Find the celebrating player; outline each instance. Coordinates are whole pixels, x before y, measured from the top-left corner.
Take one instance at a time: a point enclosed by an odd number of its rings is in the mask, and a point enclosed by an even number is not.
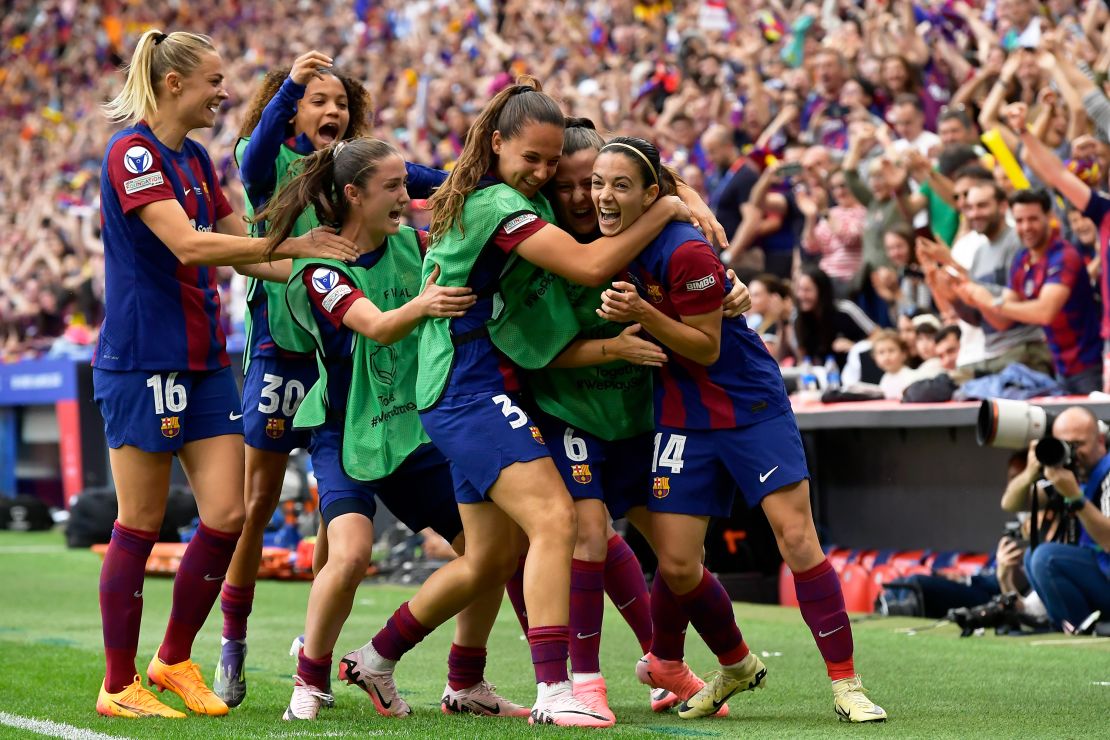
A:
[[[190,655],[194,639],[217,597],[242,526],[243,455],[241,406],[225,349],[213,265],[239,265],[244,272],[271,274],[261,263],[269,246],[264,240],[248,238],[221,191],[206,150],[187,136],[192,129],[212,127],[219,107],[226,98],[222,59],[206,36],[150,30],[142,35],[133,55],[123,90],[105,108],[111,119],[131,124],[110,139],[100,179],[106,266],[105,316],[94,361],[94,395],[104,419],[119,507],[99,585],[107,669],[96,706],[101,715],[184,717],[141,686],[135,667],[145,565],[164,517],[173,454],[181,461],[197,499],[201,523],[183,556],[175,579],[170,620],[160,648],[146,670],[151,684],[178,694],[194,713],[225,715],[228,706],[208,689]],[[273,253],[279,258],[314,255],[343,259],[356,255],[352,244],[332,234],[318,232],[284,241]]]
[[[243,419],[246,448],[246,515],[243,531],[220,596],[224,618],[221,653],[212,689],[231,707],[239,705],[246,696],[245,666],[247,622],[253,603],[264,533],[277,505],[290,451],[308,446],[308,432],[293,430],[293,417],[308,388],[317,380],[318,373],[310,337],[294,327],[284,299],[285,283],[250,279],[247,288],[247,350],[244,355]],[[291,177],[290,166],[303,157],[337,142],[358,138],[366,125],[372,105],[370,95],[359,82],[332,69],[332,58],[314,49],[298,57],[291,68],[268,72],[247,111],[236,152],[244,188],[248,217],[260,210]],[[446,177],[444,172],[407,164],[410,191],[425,196]],[[319,225],[314,209],[308,207],[296,220],[290,233],[296,237]],[[326,528],[321,527],[314,558],[316,571],[326,556]],[[262,236],[265,224],[258,222],[254,230]]]
[[[545,448],[540,431],[519,404],[517,378],[502,351],[521,366],[540,367],[548,363],[578,331],[564,295],[563,312],[549,300],[562,288],[544,269],[582,284],[599,284],[633,256],[672,217],[686,217],[687,210],[677,198],[661,200],[637,227],[614,239],[603,238],[585,246],[554,225],[550,206],[538,191],[552,177],[562,152],[564,121],[560,108],[529,77],[497,94],[475,121],[457,165],[432,199],[432,247],[425,262],[425,275],[439,269],[439,284],[471,287],[479,301],[461,317],[430,320],[421,330],[418,402],[426,431],[451,462],[456,494],[468,542],[501,540],[519,524],[529,539],[524,589],[529,625],[528,634],[539,691],[530,722],[608,727],[613,721],[574,698],[567,674],[569,581],[576,526],[574,506]],[[502,273],[509,262],[525,271],[523,281],[510,289]],[[499,183],[478,190],[479,181],[489,171]],[[534,276],[520,258],[542,269]]]
[[[478,541],[462,550],[460,521],[448,465],[423,432],[414,402],[417,353],[415,329],[426,316],[459,316],[476,301],[469,288],[436,286],[434,275],[420,284],[422,249],[417,232],[399,223],[408,201],[405,163],[397,151],[385,142],[365,138],[340,143],[304,158],[304,172],[291,180],[256,218],[271,220],[270,239],[277,244],[293,229],[296,219],[310,203],[359,247],[360,257],[352,263],[295,260],[286,298],[292,319],[311,335],[324,371],[296,416],[297,427],[313,429],[309,450],[320,488],[322,516],[328,532],[329,556],[313,584],[293,695],[284,719],[314,719],[327,693],[333,648],[371,558],[376,497],[414,532],[430,526],[452,543],[462,556],[431,576],[412,599],[401,606],[372,642],[342,658],[339,677],[366,690],[380,714],[402,718],[411,712],[393,682],[393,667],[403,654],[462,608],[449,661],[449,683],[442,701],[446,711],[465,711],[498,716],[522,716],[528,710],[498,697],[483,677],[486,641],[500,605],[503,580],[516,564],[519,540]],[[486,581],[483,574],[493,571],[502,578]]]
[[[681,694],[689,693],[681,679],[688,674],[682,661],[686,620],[693,624],[720,662],[722,669],[680,706],[680,717],[691,718],[715,714],[733,694],[762,686],[767,670],[742,639],[727,593],[700,561],[709,517],[730,514],[735,486],[739,486],[749,505],[763,507],[784,559],[793,572],[803,618],[811,629],[833,683],[835,709],[840,718],[860,722],[886,719],[885,711],[867,699],[854,669],[852,635],[838,578],[821,550],[810,511],[808,473],[800,437],[777,367],[759,338],[740,318],[722,320],[721,306],[726,284],[724,269],[701,234],[690,226],[670,223],[659,237],[631,263],[625,278],[603,294],[599,315],[617,322],[637,322],[667,349],[669,361],[660,366],[654,392],[656,425],[652,496],[648,505],[659,568],[652,591],[653,649],[636,665],[639,680]],[[616,235],[632,227],[658,197],[674,191],[674,183],[660,166],[658,150],[643,139],[621,137],[608,142],[595,161],[592,189],[603,235]]]

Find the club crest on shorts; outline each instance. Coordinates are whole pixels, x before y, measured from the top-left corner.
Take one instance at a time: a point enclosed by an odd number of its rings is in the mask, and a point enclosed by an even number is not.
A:
[[[580,484],[587,484],[591,482],[592,478],[592,474],[590,470],[589,464],[576,464],[571,466],[571,469],[573,480]]]
[[[646,289],[648,296],[652,303],[661,303],[663,299],[662,287],[658,284],[647,284]]]
[[[178,416],[171,416],[161,418],[161,432],[164,437],[169,438],[175,438],[180,432],[180,422]]]
[[[273,439],[279,439],[284,435],[285,429],[285,419],[277,417],[272,417],[267,420],[265,430],[267,436]]]
[[[530,426],[530,430],[533,437],[539,444],[544,445],[545,443],[543,437],[539,428],[533,425],[534,426]]]
[[[668,476],[653,477],[653,496],[658,499],[666,498],[669,494],[670,489]]]

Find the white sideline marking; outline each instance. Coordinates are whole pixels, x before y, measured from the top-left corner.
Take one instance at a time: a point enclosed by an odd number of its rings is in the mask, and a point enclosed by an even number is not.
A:
[[[1075,645],[1098,644],[1105,644],[1105,638],[1096,637],[1078,638],[1072,638],[1048,639],[1032,641],[1029,645],[1036,646]]]
[[[61,738],[65,740],[117,740],[117,737],[61,723],[24,717],[0,711],[0,724],[13,727],[49,737]]]
[[[65,551],[66,547],[59,545],[12,545],[10,546],[0,546],[0,554],[37,554],[57,552],[58,553]]]

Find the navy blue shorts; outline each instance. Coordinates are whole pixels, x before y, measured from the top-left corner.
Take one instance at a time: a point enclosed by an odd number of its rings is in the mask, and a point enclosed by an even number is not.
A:
[[[648,501],[649,511],[723,517],[731,514],[735,492],[738,486],[750,508],[757,508],[765,496],[783,487],[809,478],[804,450],[793,412],[788,412],[746,427],[710,430],[657,426],[654,445],[652,494]]]
[[[227,367],[214,371],[192,372],[111,371],[93,368],[94,397],[103,418],[108,445],[113,449],[126,445],[151,453],[176,452],[189,442],[229,434],[244,434],[240,398],[231,368]]]
[[[309,440],[308,430],[294,431],[293,417],[308,391],[319,377],[315,359],[293,359],[262,357],[251,359],[244,378],[242,405],[245,443],[253,448],[275,452],[288,453],[297,448],[307,448]]]
[[[651,487],[652,434],[648,433],[624,440],[606,441],[548,414],[537,412],[535,417],[548,443],[548,450],[573,499],[602,499],[613,519],[622,518],[629,508],[646,505]]]
[[[549,456],[541,431],[520,406],[516,393],[481,394],[445,397],[437,406],[421,414],[421,420],[431,440],[450,462],[455,489],[455,500],[461,504],[482,502],[504,468],[516,462],[526,462]]]
[[[390,476],[371,482],[363,482],[352,479],[343,470],[340,458],[340,435],[337,426],[327,425],[312,431],[309,448],[319,493],[321,514],[326,525],[337,516],[347,513],[359,513],[374,521],[378,499],[400,521],[414,533],[430,527],[451,543],[462,531],[462,525],[453,493],[453,484],[449,466],[441,453],[430,443],[417,448]]]

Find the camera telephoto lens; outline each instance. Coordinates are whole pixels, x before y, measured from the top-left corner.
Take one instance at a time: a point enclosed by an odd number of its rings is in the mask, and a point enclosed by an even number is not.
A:
[[[1068,467],[1072,461],[1072,445],[1052,437],[1046,437],[1037,443],[1035,449],[1035,456],[1040,463],[1047,467]]]

